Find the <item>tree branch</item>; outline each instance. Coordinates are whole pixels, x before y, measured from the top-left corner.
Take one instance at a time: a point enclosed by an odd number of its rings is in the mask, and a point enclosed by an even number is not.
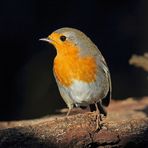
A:
[[[145,53],[144,56],[141,56],[133,55],[129,61],[129,62],[131,65],[135,65],[135,66],[143,68],[144,70],[148,72],[148,53]]]
[[[105,118],[101,124],[101,129],[95,133],[96,121],[96,114],[90,112],[74,109],[71,116],[66,117],[63,113],[56,115],[47,117],[40,119],[22,121],[0,122],[0,147],[9,147],[13,148],[20,147],[36,147],[34,148],[43,147],[88,147],[96,147],[100,146],[105,147],[113,147],[138,146],[143,147],[148,144],[148,96],[140,100],[134,100],[133,98],[129,98],[124,101],[112,101],[110,106],[108,109],[108,114],[107,118]]]

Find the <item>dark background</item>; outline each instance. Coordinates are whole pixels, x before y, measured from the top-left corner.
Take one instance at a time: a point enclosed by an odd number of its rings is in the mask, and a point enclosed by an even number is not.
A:
[[[50,45],[38,41],[39,38],[45,37],[53,31],[62,27],[73,27],[79,29],[87,34],[99,48],[103,54],[107,62],[111,72],[113,84],[113,99],[123,99],[131,96],[138,97],[148,95],[148,78],[146,73],[142,70],[129,65],[128,61],[132,54],[142,54],[148,50],[148,0],[123,0],[119,1],[95,0],[43,0],[45,1],[37,0],[0,0],[0,33],[1,71],[0,118],[0,120],[10,120],[41,117],[52,113],[59,108],[67,107],[60,97],[55,81],[53,77],[52,68],[53,60],[56,54],[54,48]]]

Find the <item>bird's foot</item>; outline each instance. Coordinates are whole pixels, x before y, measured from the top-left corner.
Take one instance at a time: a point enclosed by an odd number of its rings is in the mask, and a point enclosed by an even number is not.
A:
[[[96,125],[95,132],[101,131],[99,130],[102,128],[102,124],[101,123],[102,119],[101,114],[98,114],[98,112],[95,112],[96,116]]]

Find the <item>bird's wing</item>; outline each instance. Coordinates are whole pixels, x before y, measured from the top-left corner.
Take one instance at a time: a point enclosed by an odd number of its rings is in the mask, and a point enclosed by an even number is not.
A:
[[[108,79],[109,85],[109,91],[106,97],[102,100],[102,104],[105,106],[108,106],[110,102],[112,95],[112,87],[111,78],[110,74],[109,69],[104,58],[102,56],[101,61],[102,65],[103,64],[102,66],[103,70],[105,73]]]

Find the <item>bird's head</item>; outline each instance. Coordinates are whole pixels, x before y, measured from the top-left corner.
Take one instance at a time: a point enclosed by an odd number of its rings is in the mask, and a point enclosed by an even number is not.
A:
[[[69,28],[65,27],[66,28],[62,28],[57,30],[53,32],[46,38],[42,38],[39,40],[44,41],[45,41],[51,44],[56,48],[57,52],[57,54],[63,55],[64,53],[64,55],[71,54],[75,54],[79,52],[80,49],[81,51],[80,44],[84,42],[83,41],[87,38],[85,34],[78,30],[73,28]]]

